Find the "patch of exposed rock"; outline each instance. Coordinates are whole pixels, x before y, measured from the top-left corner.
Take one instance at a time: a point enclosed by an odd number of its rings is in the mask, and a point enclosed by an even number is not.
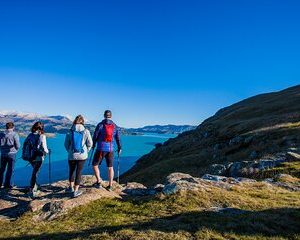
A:
[[[285,162],[296,161],[300,161],[300,155],[294,150],[299,150],[296,148],[294,149],[290,149],[295,151],[289,151],[285,153],[278,153],[271,157],[268,157],[251,161],[242,161],[232,162],[224,164],[214,164],[209,167],[207,173],[214,175],[219,175],[236,178],[239,177],[256,178],[262,171],[274,168],[279,166]]]
[[[67,193],[68,181],[60,181],[55,183],[50,186],[41,186],[39,196],[33,200],[26,195],[26,189],[16,188],[8,193],[1,191],[0,200],[0,219],[13,220],[20,216],[27,211],[34,212],[33,220],[37,221],[46,220],[52,220],[74,208],[102,198],[116,198],[131,197],[152,196],[158,194],[170,195],[183,191],[208,191],[216,187],[230,190],[234,185],[249,184],[255,183],[257,181],[252,179],[239,177],[237,178],[206,174],[202,178],[192,177],[191,175],[182,173],[171,173],[166,179],[165,184],[157,184],[156,186],[148,188],[142,184],[135,182],[131,182],[124,185],[120,185],[114,182],[114,191],[110,192],[103,188],[97,189],[92,186],[94,180],[93,176],[83,176],[81,189],[84,194],[76,198],[72,198],[71,193]],[[282,187],[291,191],[300,191],[300,184],[298,179],[286,174],[282,174],[273,179],[265,179],[266,186],[273,186]],[[104,187],[109,183],[103,182]],[[224,210],[218,210],[219,213]]]
[[[105,188],[98,189],[91,187],[94,181],[93,176],[83,176],[81,191],[83,191],[83,194],[77,198],[72,198],[72,194],[66,192],[68,185],[68,181],[59,181],[49,186],[41,186],[37,198],[32,199],[26,194],[26,189],[18,188],[14,188],[8,194],[3,190],[1,191],[0,210],[0,219],[14,219],[29,211],[37,213],[34,217],[35,220],[51,220],[63,214],[72,208],[87,204],[90,202],[103,198],[120,198],[122,187],[115,182],[115,191],[111,192],[106,190]],[[104,185],[108,183],[104,183]]]

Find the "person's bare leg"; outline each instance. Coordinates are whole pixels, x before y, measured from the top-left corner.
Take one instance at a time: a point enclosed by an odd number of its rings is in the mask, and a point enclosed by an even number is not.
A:
[[[114,171],[113,167],[109,167],[108,170],[109,184],[109,186],[112,186],[113,183]]]
[[[77,192],[79,189],[79,185],[75,185],[74,191]]]
[[[99,183],[101,182],[100,171],[98,165],[94,166],[93,167],[94,173],[98,184]]]
[[[70,188],[73,189],[74,189],[74,181],[72,182],[70,182]]]

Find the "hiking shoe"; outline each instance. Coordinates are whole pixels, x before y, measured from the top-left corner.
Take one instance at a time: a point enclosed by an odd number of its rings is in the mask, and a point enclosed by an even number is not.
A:
[[[5,192],[9,192],[14,188],[11,186],[6,186],[3,188]]]
[[[102,182],[97,182],[92,185],[92,186],[98,189],[101,189],[102,188],[101,183]]]
[[[73,198],[80,197],[78,196],[82,195],[83,192],[79,190],[78,191],[74,191],[73,194]]]
[[[68,193],[74,193],[74,188],[72,187],[68,187],[65,191]]]
[[[28,194],[29,197],[33,199],[37,197],[38,197],[38,196],[40,192],[41,191],[38,190],[34,191],[30,191]]]
[[[106,190],[112,192],[113,190],[112,186],[108,186],[107,188],[106,186]]]

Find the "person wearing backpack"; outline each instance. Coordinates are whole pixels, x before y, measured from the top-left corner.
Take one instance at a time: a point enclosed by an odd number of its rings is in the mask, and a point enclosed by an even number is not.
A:
[[[24,142],[22,156],[22,158],[30,163],[32,167],[32,172],[30,182],[30,188],[29,195],[34,198],[38,193],[38,187],[36,179],[41,168],[42,164],[45,159],[46,156],[49,152],[47,145],[47,141],[46,136],[44,130],[44,124],[41,122],[35,122],[31,128],[31,132],[27,137]]]
[[[99,123],[96,128],[93,137],[93,143],[94,143],[93,147],[94,149],[97,143],[97,148],[93,160],[93,168],[97,182],[93,185],[98,188],[101,188],[101,180],[99,167],[104,157],[106,160],[106,164],[108,168],[109,185],[107,190],[112,191],[112,186],[114,174],[113,164],[114,158],[114,150],[113,141],[115,138],[118,149],[118,154],[120,154],[121,150],[120,131],[116,124],[111,120],[112,116],[112,112],[109,110],[104,111],[104,120]]]
[[[80,184],[81,180],[81,175],[85,162],[88,157],[88,153],[91,149],[93,145],[92,137],[88,129],[85,128],[84,124],[84,120],[83,116],[79,115],[74,119],[73,125],[71,129],[67,134],[65,140],[65,147],[68,153],[69,173],[69,181],[70,185],[67,191],[73,193],[73,197],[78,197],[83,193],[79,189]]]
[[[30,182],[30,190],[29,195],[33,198],[37,196],[38,192],[37,177],[45,157],[49,152],[47,145],[46,135],[45,134],[44,129],[44,125],[43,123],[38,121],[38,122],[34,123],[31,129],[31,132],[27,137],[24,142],[22,152],[22,158],[30,163],[33,169]]]
[[[6,124],[6,131],[0,134],[0,139],[1,157],[0,178],[0,188],[2,187],[4,174],[5,171],[7,167],[7,169],[5,177],[4,188],[8,190],[12,189],[11,183],[11,179],[13,171],[17,153],[20,147],[20,143],[19,136],[14,130],[14,123],[10,122],[9,122],[7,123]]]

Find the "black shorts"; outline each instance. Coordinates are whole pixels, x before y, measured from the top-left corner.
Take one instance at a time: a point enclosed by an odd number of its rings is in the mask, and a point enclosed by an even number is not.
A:
[[[101,165],[103,158],[107,159],[106,160],[107,167],[113,167],[114,153],[112,152],[105,152],[97,150],[95,151],[97,152],[95,152],[92,165],[94,166]]]

